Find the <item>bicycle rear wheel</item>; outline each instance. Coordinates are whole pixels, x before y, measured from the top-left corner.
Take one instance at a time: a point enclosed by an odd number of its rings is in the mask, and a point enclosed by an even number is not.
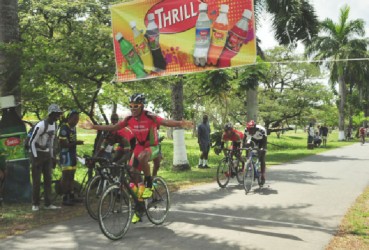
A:
[[[154,177],[153,182],[153,194],[152,198],[146,199],[145,198],[145,203],[146,213],[148,217],[148,218],[153,224],[157,225],[162,224],[165,220],[169,211],[170,205],[170,197],[168,188],[166,183],[163,178],[159,177]]]
[[[246,194],[250,191],[253,185],[254,179],[254,170],[253,163],[249,161],[248,161],[245,168],[244,175],[243,183]]]
[[[222,159],[219,163],[217,170],[217,180],[218,184],[221,188],[225,188],[227,185],[230,179],[231,171],[229,167],[228,162],[224,159]]]
[[[102,179],[100,175],[96,175],[96,176],[92,178],[88,185],[86,189],[85,201],[85,205],[89,215],[93,218],[93,219],[98,220],[98,214],[99,202],[102,195],[108,184],[107,180]]]
[[[100,200],[98,214],[99,224],[100,228],[106,237],[112,240],[116,240],[121,238],[125,235],[128,230],[131,221],[132,211],[132,206],[131,201],[128,194],[123,190],[117,184],[113,184],[106,189],[103,194]]]

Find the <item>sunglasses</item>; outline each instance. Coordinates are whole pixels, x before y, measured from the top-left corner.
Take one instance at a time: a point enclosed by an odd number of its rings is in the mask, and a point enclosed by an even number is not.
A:
[[[131,104],[129,105],[130,109],[137,109],[141,107],[143,105],[141,104]]]

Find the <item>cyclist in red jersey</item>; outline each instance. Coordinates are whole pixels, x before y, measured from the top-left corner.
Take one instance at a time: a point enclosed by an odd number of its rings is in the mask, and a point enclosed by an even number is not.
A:
[[[224,148],[224,143],[228,141],[231,141],[232,143],[232,149],[235,150],[240,149],[242,141],[243,141],[244,135],[243,133],[233,128],[233,126],[231,123],[227,123],[224,127],[224,132],[222,136],[221,147],[221,148],[223,151],[225,156],[226,156],[226,152]],[[239,151],[240,152],[236,152],[235,155],[237,158],[242,164],[243,167],[245,163],[241,156],[241,152]]]
[[[368,125],[363,126],[365,127],[360,127],[359,132],[359,136],[362,143],[363,145],[365,142],[365,138],[367,133]]]
[[[143,170],[144,176],[145,189],[141,197],[145,199],[152,197],[152,178],[149,163],[149,161],[155,158],[159,152],[159,143],[157,130],[158,126],[189,128],[193,128],[193,122],[184,120],[180,121],[172,120],[168,120],[154,114],[144,109],[145,99],[144,94],[134,94],[129,98],[131,114],[122,121],[114,125],[95,125],[88,121],[84,124],[84,128],[89,129],[112,131],[117,131],[127,126],[132,131],[136,138],[136,145],[131,160],[132,166],[140,171]]]

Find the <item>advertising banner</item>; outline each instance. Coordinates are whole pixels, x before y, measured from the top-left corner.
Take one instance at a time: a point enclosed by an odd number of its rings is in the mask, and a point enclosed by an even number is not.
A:
[[[191,73],[222,68],[235,67],[255,63],[256,57],[255,24],[254,19],[253,0],[150,0],[135,0],[111,6],[113,39],[118,81],[122,82],[168,75],[173,75]]]

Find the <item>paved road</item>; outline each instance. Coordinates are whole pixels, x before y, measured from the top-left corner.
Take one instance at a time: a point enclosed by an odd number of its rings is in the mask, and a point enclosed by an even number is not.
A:
[[[118,241],[110,241],[101,233],[96,222],[87,217],[80,218],[57,225],[46,226],[29,232],[23,235],[13,237],[0,241],[0,249],[151,249],[188,249],[192,250],[201,249],[300,249],[324,249],[337,229],[344,214],[368,184],[369,168],[369,145],[362,146],[357,144],[342,148],[269,169],[267,184],[268,188],[246,195],[240,187],[234,183],[225,189],[221,189],[214,183],[199,186],[172,194],[172,207],[166,223],[161,226],[154,226],[147,222],[132,226],[124,238]]]

